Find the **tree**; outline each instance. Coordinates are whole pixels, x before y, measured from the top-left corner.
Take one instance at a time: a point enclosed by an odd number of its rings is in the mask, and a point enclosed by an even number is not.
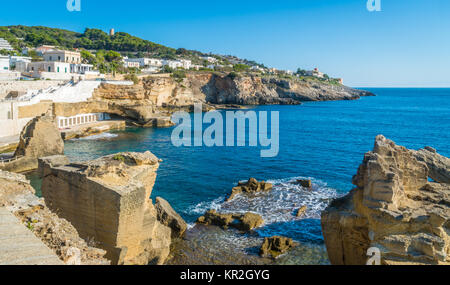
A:
[[[247,71],[250,67],[248,65],[242,64],[236,64],[233,66],[233,70],[236,72],[240,72]]]
[[[307,71],[300,68],[298,68],[296,74],[300,76],[305,76],[307,75]]]

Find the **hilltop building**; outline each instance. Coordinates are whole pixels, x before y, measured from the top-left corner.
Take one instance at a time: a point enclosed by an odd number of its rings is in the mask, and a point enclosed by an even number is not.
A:
[[[14,50],[7,40],[6,40],[2,38],[0,38],[0,50],[5,50],[12,51]]]
[[[110,29],[109,35],[112,36],[116,35],[115,34],[115,31],[113,27],[112,29]]]
[[[307,71],[306,74],[309,76],[311,76],[319,78],[324,78],[324,73],[320,72],[318,68],[315,68],[315,69],[311,71]]]

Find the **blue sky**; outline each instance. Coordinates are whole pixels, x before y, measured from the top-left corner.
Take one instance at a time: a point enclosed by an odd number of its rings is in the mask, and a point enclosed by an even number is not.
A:
[[[86,27],[127,32],[151,41],[177,48],[181,47],[222,54],[230,54],[254,60],[277,68],[295,70],[298,66],[307,69],[317,67],[332,76],[344,78],[346,84],[352,86],[395,86],[450,87],[450,0],[381,0],[382,12],[369,12],[366,8],[366,0],[270,0],[185,1],[173,0],[169,1],[137,0],[118,1],[114,0],[81,0],[81,12],[69,12],[66,8],[66,0],[25,0],[19,1],[2,1],[0,13],[0,25],[41,25],[83,32]]]

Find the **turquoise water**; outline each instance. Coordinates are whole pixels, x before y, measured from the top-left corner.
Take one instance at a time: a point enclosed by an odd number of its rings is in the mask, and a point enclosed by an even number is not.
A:
[[[262,214],[266,224],[251,237],[233,233],[233,237],[217,242],[217,233],[210,240],[208,255],[231,243],[233,248],[239,248],[238,244],[242,245],[241,253],[252,256],[251,248],[263,237],[278,234],[292,237],[304,245],[303,250],[297,250],[289,260],[283,263],[326,263],[320,226],[320,213],[331,199],[344,194],[352,189],[351,180],[363,158],[364,153],[372,149],[375,136],[381,134],[406,147],[416,149],[430,145],[446,156],[450,156],[450,89],[366,89],[378,95],[377,97],[366,97],[356,101],[309,102],[299,106],[260,106],[256,110],[280,111],[280,152],[276,158],[260,158],[260,149],[248,147],[173,147],[170,138],[173,128],[163,129],[148,129],[132,128],[119,132],[66,142],[66,153],[72,161],[92,159],[103,155],[124,151],[150,151],[163,160],[160,167],[152,197],[160,196],[168,200],[177,212],[191,224],[208,209],[214,208],[224,212],[254,211]],[[270,181],[276,185],[272,193],[251,197],[239,197],[230,203],[222,202],[239,180],[246,180],[251,177]],[[205,232],[194,228],[180,250],[179,263],[187,262],[197,246],[196,240],[200,235],[205,239]],[[289,182],[300,177],[311,177],[314,183],[314,191],[310,192]],[[306,216],[300,219],[293,216],[293,211],[306,204],[309,209]],[[196,256],[197,263],[211,263],[210,259],[203,261]],[[256,258],[248,263],[259,263]],[[309,252],[308,258],[301,255]],[[195,232],[201,232],[196,237]],[[209,243],[203,239],[203,244]]]

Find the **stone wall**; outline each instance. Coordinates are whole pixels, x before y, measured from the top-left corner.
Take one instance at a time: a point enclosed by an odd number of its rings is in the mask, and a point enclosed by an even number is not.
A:
[[[8,81],[0,81],[0,99],[1,99],[8,95],[12,91],[18,91],[22,93],[25,93],[30,90],[34,90],[47,89],[47,88],[64,84],[65,81],[56,80],[54,81],[47,80],[27,81],[19,81],[12,80]]]

